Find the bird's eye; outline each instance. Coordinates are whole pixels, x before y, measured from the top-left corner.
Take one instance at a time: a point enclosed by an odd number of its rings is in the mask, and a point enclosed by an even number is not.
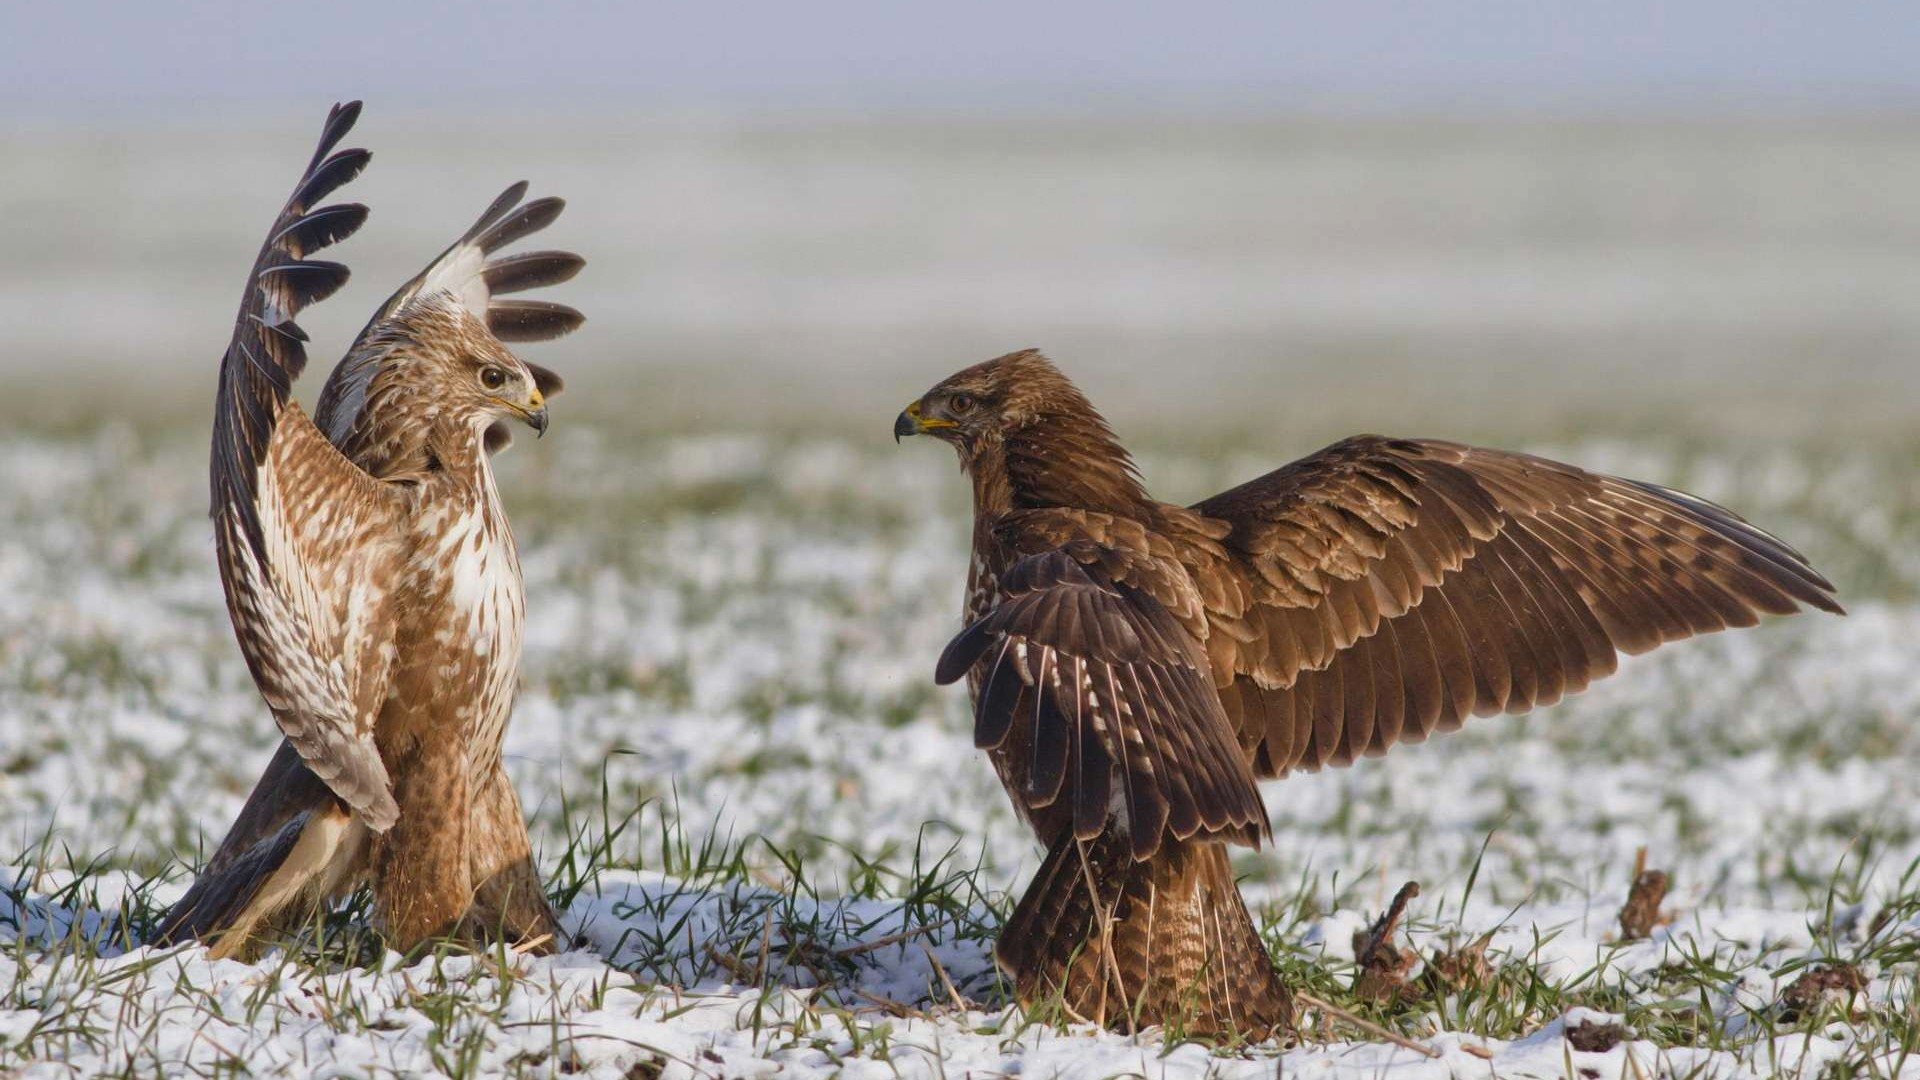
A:
[[[507,379],[506,373],[498,367],[489,366],[482,369],[480,376],[481,385],[489,390],[497,390],[504,386]]]
[[[949,398],[947,405],[948,411],[955,415],[964,415],[971,412],[975,407],[976,402],[972,396],[965,394],[955,394]]]

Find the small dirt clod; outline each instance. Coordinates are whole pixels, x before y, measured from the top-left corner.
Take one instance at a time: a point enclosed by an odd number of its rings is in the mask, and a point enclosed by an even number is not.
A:
[[[1487,934],[1460,948],[1435,954],[1428,960],[1423,972],[1423,978],[1431,992],[1438,997],[1486,985],[1493,977],[1493,967],[1485,955],[1493,935]]]
[[[1840,1004],[1853,995],[1864,991],[1868,984],[1866,975],[1849,963],[1813,966],[1790,984],[1780,997],[1781,1020],[1789,1022],[1816,1012],[1828,1004]]]
[[[1620,940],[1627,941],[1647,938],[1655,927],[1666,921],[1659,908],[1670,887],[1670,879],[1665,871],[1645,869],[1646,853],[1643,847],[1636,857],[1635,876],[1627,899],[1619,915]]]
[[[1566,1028],[1564,1038],[1575,1051],[1603,1053],[1609,1051],[1631,1034],[1622,1024],[1613,1022],[1597,1022],[1589,1020]]]

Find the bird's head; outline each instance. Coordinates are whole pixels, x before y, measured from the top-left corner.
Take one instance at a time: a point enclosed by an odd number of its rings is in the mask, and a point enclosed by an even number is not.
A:
[[[395,340],[386,364],[396,374],[404,372],[422,400],[458,425],[487,430],[490,444],[500,437],[494,430],[501,422],[520,421],[542,435],[548,427],[547,396],[560,390],[558,377],[515,356],[489,329],[487,325],[448,293],[424,297],[409,306],[394,320]]]
[[[1004,444],[1011,437],[1070,412],[1092,412],[1086,400],[1058,369],[1037,350],[1027,349],[968,367],[943,380],[905,408],[895,420],[893,431],[896,440],[911,435],[929,435],[954,444],[965,464],[984,449]]]
[[[969,367],[940,382],[899,414],[892,429],[896,438],[926,434],[953,444],[963,470],[974,479],[977,512],[1007,509],[1014,506],[1065,506],[1111,510],[1134,507],[1146,498],[1130,458],[1086,397],[1039,350],[1025,350]]]

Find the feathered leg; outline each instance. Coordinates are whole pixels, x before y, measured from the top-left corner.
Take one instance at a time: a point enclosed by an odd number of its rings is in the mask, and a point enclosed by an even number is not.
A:
[[[1086,843],[1065,835],[1056,842],[1001,933],[995,958],[1013,979],[1019,999],[1030,1005],[1057,997],[1073,1016],[1125,1031],[1154,1024],[1175,1027],[1195,1035],[1257,1039],[1292,1028],[1292,998],[1275,971],[1236,886],[1224,843],[1166,841],[1151,861],[1133,862],[1127,837],[1108,834]]]
[[[392,948],[406,953],[425,940],[455,932],[475,897],[468,845],[472,811],[467,750],[460,731],[450,726],[425,730],[407,751],[405,760],[389,762],[399,814],[393,827],[373,839],[371,867],[376,923]]]
[[[297,925],[353,887],[364,870],[367,833],[326,786],[307,769],[289,743],[281,744],[216,853],[185,895],[166,913],[150,939],[151,944],[170,945],[196,938],[210,943],[217,958],[250,954],[264,930]]]
[[[368,877],[371,863],[382,867],[376,880],[377,918],[395,946],[403,949],[455,928],[478,941],[501,940],[534,951],[552,951],[566,944],[535,867],[520,802],[503,768],[496,767],[472,804],[470,821],[461,830],[450,811],[465,784],[464,754],[456,770],[448,747],[421,747],[395,796],[405,813],[392,832],[376,841],[283,741],[218,850],[186,894],[163,917],[148,942],[164,946],[197,939],[209,942],[216,957],[249,956],[272,931],[296,928]],[[459,874],[452,852],[465,850],[469,868]]]
[[[481,938],[503,940],[531,952],[554,952],[566,944],[558,921],[548,901],[533,861],[521,803],[504,769],[497,764],[474,801],[470,838],[471,878],[477,885],[468,921],[473,933]]]

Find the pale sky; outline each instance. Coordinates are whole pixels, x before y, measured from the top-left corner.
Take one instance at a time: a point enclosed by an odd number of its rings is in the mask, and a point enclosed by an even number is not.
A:
[[[416,5],[398,0],[22,3],[0,12],[0,115],[13,121],[173,112],[184,106],[273,109],[319,97],[372,96],[432,108],[572,105],[583,109],[1046,106],[1076,108],[1198,101],[1300,109],[1435,107],[1804,109],[1920,104],[1920,11],[1913,4],[1807,0],[1491,0],[1194,3],[844,2],[629,4],[576,0],[498,0]]]

